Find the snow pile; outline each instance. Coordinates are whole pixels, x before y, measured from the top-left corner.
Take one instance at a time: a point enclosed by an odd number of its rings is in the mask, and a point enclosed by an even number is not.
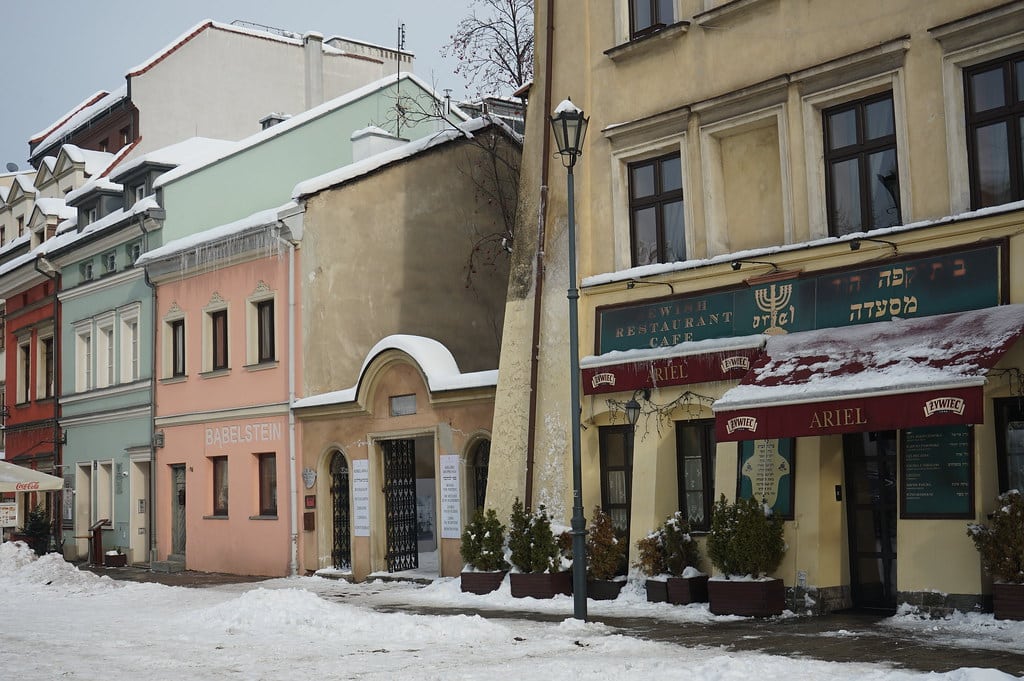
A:
[[[990,613],[966,613],[955,611],[949,615],[941,618],[932,618],[920,612],[917,608],[904,604],[893,618],[887,621],[888,625],[897,629],[923,634],[931,638],[940,639],[945,643],[968,648],[975,648],[1024,653],[1024,621],[998,620]]]
[[[79,570],[72,564],[65,561],[61,554],[51,553],[37,558],[32,550],[23,541],[0,543],[0,583],[17,584],[32,590],[50,590],[58,588],[65,593],[78,593],[95,591],[98,587],[104,589],[114,587],[114,582],[108,578]]]

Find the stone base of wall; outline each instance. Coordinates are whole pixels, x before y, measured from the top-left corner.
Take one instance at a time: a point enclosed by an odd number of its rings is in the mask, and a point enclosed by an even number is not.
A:
[[[853,606],[849,584],[829,587],[786,587],[786,607],[795,613],[800,614],[825,615],[837,610],[847,609]]]
[[[944,617],[950,614],[955,610],[962,612],[992,612],[992,595],[970,594],[949,594],[934,592],[912,592],[898,591],[897,596],[897,603],[910,605],[917,608],[923,613],[933,617]]]

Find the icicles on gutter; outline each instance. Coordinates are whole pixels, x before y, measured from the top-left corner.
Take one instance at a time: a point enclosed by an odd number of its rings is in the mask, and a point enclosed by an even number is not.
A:
[[[265,225],[259,229],[233,235],[214,241],[198,244],[192,248],[178,254],[178,270],[181,278],[197,273],[208,273],[216,270],[231,262],[243,257],[283,257],[284,251],[280,241],[273,234],[274,225]]]

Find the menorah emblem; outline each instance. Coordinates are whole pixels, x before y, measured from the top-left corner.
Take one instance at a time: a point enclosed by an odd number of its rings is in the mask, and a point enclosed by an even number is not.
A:
[[[759,309],[766,314],[754,317],[754,328],[764,325],[764,334],[783,334],[788,333],[784,326],[793,321],[795,310],[790,304],[792,293],[792,284],[779,285],[771,284],[769,288],[755,290],[755,301]]]

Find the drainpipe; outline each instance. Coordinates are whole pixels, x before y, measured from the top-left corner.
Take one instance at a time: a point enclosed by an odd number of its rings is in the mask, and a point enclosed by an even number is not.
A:
[[[150,421],[150,464],[147,518],[147,523],[149,532],[150,558],[151,563],[159,558],[156,539],[155,514],[156,484],[157,471],[155,445],[156,386],[158,378],[157,369],[158,364],[156,352],[158,325],[157,316],[158,304],[157,288],[150,278],[148,270],[143,268],[144,282],[151,291],[151,299],[152,303],[151,312],[152,317],[151,322],[152,341],[150,346],[152,350],[151,354],[150,403],[151,414]],[[149,238],[151,230],[145,229],[145,213],[138,216],[138,226],[143,236],[143,252],[150,249]],[[162,220],[165,212],[161,209],[158,211],[146,211],[157,220]]]
[[[542,303],[542,297],[545,267],[544,263],[548,190],[549,161],[551,155],[550,144],[551,136],[544,125],[540,197],[538,212],[538,233],[531,346],[530,371],[530,390],[528,414],[525,499],[524,504],[527,510],[532,510],[534,466],[536,442],[537,403]],[[552,84],[552,64],[554,29],[553,15],[554,11],[554,0],[548,0],[546,21],[547,41],[545,49],[545,83],[543,101],[543,117],[551,110]]]
[[[298,472],[296,452],[296,430],[294,408],[296,389],[295,321],[295,287],[294,283],[295,265],[295,243],[281,236],[279,226],[273,233],[274,237],[288,248],[288,402],[289,460],[290,514],[290,556],[289,575],[297,576],[298,548]]]

